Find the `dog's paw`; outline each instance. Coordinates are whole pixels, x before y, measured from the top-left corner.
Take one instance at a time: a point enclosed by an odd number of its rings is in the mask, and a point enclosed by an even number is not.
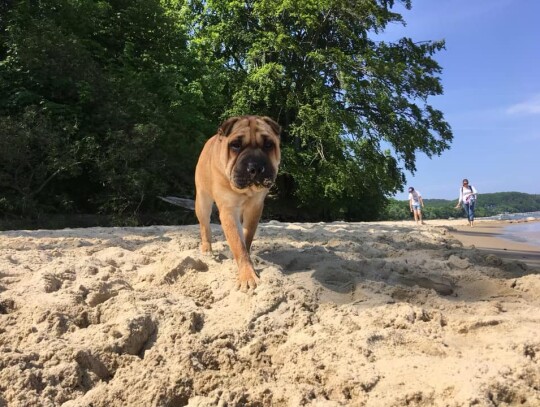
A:
[[[255,289],[259,283],[259,278],[253,269],[249,269],[244,271],[239,271],[237,284],[236,288],[243,292],[245,292],[251,289]]]
[[[200,249],[201,253],[205,254],[208,253],[211,255],[212,251],[212,246],[211,242],[203,240],[200,243]]]
[[[211,247],[202,245],[200,249],[201,255],[208,258],[213,257],[213,255],[214,255]]]

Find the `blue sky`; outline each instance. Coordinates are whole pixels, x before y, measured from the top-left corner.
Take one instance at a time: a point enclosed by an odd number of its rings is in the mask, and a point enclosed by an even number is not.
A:
[[[415,176],[407,172],[407,186],[414,186],[426,198],[457,199],[462,178],[466,178],[482,193],[513,191],[540,194],[540,25],[537,20],[540,13],[540,0],[413,0],[412,11],[399,6],[395,10],[404,16],[407,26],[391,25],[382,37],[386,40],[395,40],[406,35],[416,41],[445,39],[446,49],[433,56],[443,68],[442,79],[445,94],[427,100],[431,105],[443,112],[453,131],[454,139],[450,149],[430,159],[422,153],[418,155]],[[407,192],[396,194],[396,199],[407,199]]]

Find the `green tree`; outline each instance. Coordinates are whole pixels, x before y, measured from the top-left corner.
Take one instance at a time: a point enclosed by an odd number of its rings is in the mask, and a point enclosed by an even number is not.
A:
[[[431,156],[438,155],[448,147],[453,135],[441,112],[428,105],[427,97],[443,93],[439,75],[442,69],[431,56],[445,46],[443,41],[417,43],[406,37],[394,43],[376,40],[376,36],[390,23],[403,23],[402,16],[392,11],[393,0],[374,0],[358,2],[341,0],[189,0],[194,42],[220,62],[226,75],[225,91],[227,96],[226,115],[249,113],[267,114],[275,118],[284,126],[282,172],[277,186],[280,200],[309,210],[316,218],[374,219],[390,196],[404,186],[404,169],[414,172],[416,155],[419,151]],[[406,8],[411,8],[411,1],[402,1]]]
[[[215,127],[215,116],[220,114],[221,94],[213,84],[213,74],[198,63],[196,56],[188,47],[188,27],[183,15],[183,2],[152,0],[42,0],[38,2],[18,1],[3,3],[0,38],[0,143],[7,147],[0,150],[0,184],[5,210],[25,215],[39,210],[74,211],[94,213],[98,211],[123,217],[136,216],[142,210],[150,210],[155,206],[156,196],[167,191],[192,194],[192,175],[197,153],[203,140]]]

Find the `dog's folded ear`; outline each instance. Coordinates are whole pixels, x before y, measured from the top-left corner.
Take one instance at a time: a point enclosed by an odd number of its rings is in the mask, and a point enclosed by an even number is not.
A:
[[[257,117],[258,116],[237,116],[236,117],[232,117],[223,122],[220,126],[218,130],[219,136],[226,137],[230,134],[236,122],[244,118]],[[275,121],[269,117],[265,116],[259,116],[258,117],[268,124],[277,136],[280,137],[281,130],[281,126]]]
[[[270,117],[264,116],[262,118],[272,129],[279,138],[280,136],[281,130],[282,130],[280,125],[272,119]]]
[[[223,122],[220,126],[218,130],[218,134],[221,136],[226,137],[230,134],[232,129],[234,125],[241,117],[237,116],[236,117],[232,117]]]

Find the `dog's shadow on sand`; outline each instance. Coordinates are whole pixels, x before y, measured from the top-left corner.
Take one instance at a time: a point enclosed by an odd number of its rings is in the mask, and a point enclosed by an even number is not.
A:
[[[359,287],[366,286],[371,286],[374,290],[388,293],[388,302],[403,296],[407,289],[417,287],[435,291],[442,296],[449,296],[455,293],[455,283],[450,279],[425,270],[414,271],[382,258],[345,259],[337,252],[322,246],[314,245],[303,249],[291,247],[282,247],[274,253],[262,250],[253,254],[266,262],[279,266],[285,275],[291,276],[302,273],[308,273],[313,280],[323,289],[342,296],[342,301],[358,301],[361,296]]]
[[[318,237],[310,233],[299,238],[298,242],[283,242],[277,247],[272,247],[270,240],[263,242],[252,255],[261,259],[261,263],[273,264],[281,268],[285,275],[299,278],[302,273],[308,275],[316,286],[345,302],[359,302],[366,295],[374,298],[376,294],[383,294],[387,302],[400,301],[414,302],[420,291],[427,295],[432,289],[438,296],[461,299],[460,288],[467,285],[470,278],[466,270],[478,269],[481,278],[490,277],[483,274],[489,267],[498,278],[511,279],[537,272],[526,268],[512,267],[503,261],[494,263],[483,253],[473,249],[464,248],[451,238],[441,241],[421,241],[408,235],[406,230],[402,233],[374,236],[365,242],[339,239],[333,242],[324,236]],[[480,293],[477,301],[482,299]]]

